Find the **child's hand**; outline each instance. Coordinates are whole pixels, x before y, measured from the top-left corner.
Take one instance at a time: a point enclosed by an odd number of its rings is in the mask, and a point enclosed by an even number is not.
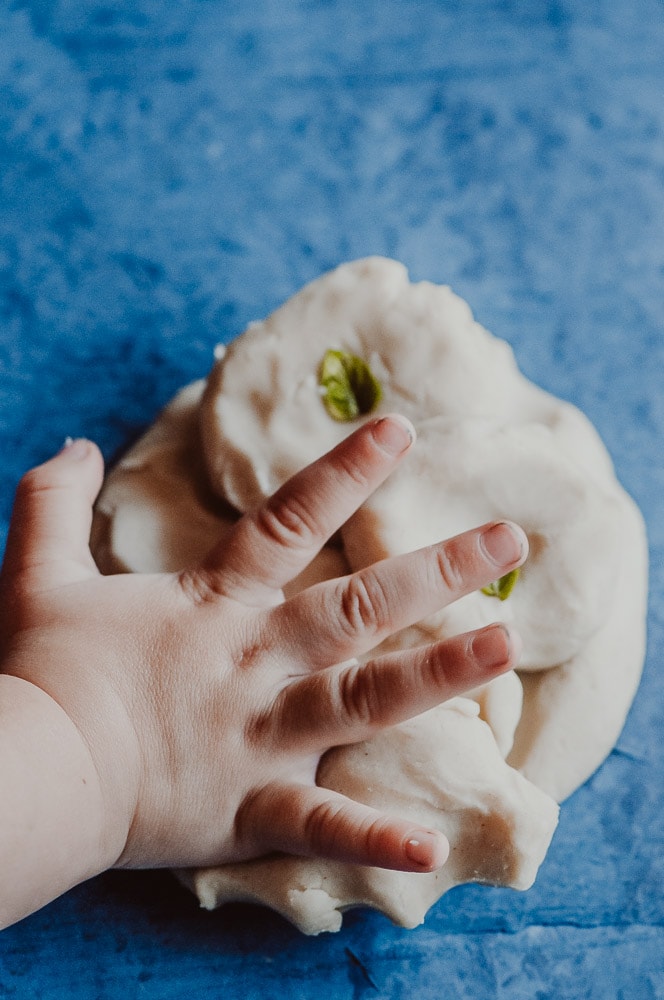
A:
[[[504,523],[479,528],[425,550],[385,561],[348,577],[317,585],[282,603],[281,588],[305,567],[324,543],[393,469],[412,440],[408,424],[389,416],[366,424],[324,457],[291,480],[259,510],[242,518],[228,541],[198,569],[177,575],[101,577],[88,550],[92,506],[102,480],[102,459],[94,444],[80,440],[23,478],[19,488],[0,586],[2,670],[46,693],[73,724],[71,732],[91,759],[100,814],[89,819],[100,831],[98,857],[84,865],[78,878],[110,866],[199,866],[243,859],[277,850],[413,871],[428,871],[444,863],[448,849],[444,837],[315,786],[319,758],[331,746],[363,740],[380,727],[408,718],[515,665],[519,642],[499,625],[429,647],[372,659],[362,665],[335,665],[364,654],[390,634],[510,571],[524,560],[528,546],[522,530]]]

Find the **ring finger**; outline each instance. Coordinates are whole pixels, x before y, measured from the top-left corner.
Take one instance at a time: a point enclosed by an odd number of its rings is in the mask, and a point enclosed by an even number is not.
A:
[[[368,738],[378,729],[400,723],[449,699],[481,685],[518,664],[521,646],[520,637],[500,623],[428,646],[378,657],[363,664],[341,666],[311,674],[296,681],[283,691],[277,711],[275,737],[281,746],[290,745],[306,751],[357,742]]]

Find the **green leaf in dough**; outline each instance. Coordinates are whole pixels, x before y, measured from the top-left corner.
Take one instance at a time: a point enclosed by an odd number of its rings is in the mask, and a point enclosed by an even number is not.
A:
[[[481,592],[489,596],[495,597],[502,601],[506,600],[510,595],[520,575],[520,569],[516,568],[484,588],[483,587]]]
[[[382,396],[382,387],[371,371],[368,364],[361,358],[339,350],[328,349],[323,357],[319,370],[319,384],[322,390],[322,400],[330,416],[337,421],[347,422],[374,411]]]

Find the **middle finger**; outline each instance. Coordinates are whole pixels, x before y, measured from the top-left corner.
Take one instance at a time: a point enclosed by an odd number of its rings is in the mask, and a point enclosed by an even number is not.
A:
[[[302,665],[309,669],[321,669],[343,660],[362,655],[392,634],[425,618],[468,593],[488,584],[522,564],[527,555],[528,543],[524,531],[511,522],[499,521],[470,530],[445,541],[414,552],[384,560],[344,578],[319,584],[295,596],[271,613],[272,621],[289,638],[290,654],[302,659]]]
[[[445,701],[486,683],[518,663],[521,644],[519,636],[498,623],[477,631],[457,636],[431,645],[382,656],[364,663],[342,665],[300,678],[284,690],[278,702],[278,738],[281,746],[289,745],[316,750],[360,741],[369,738],[378,729],[400,723]]]

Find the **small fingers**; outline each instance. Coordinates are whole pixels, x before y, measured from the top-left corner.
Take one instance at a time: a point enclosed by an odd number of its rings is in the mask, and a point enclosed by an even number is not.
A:
[[[305,568],[325,543],[391,472],[414,440],[414,431],[411,424],[402,417],[389,415],[366,423],[327,454],[294,476],[256,510],[245,515],[222,546],[211,553],[199,572],[216,592],[253,603],[257,595],[261,604],[261,590],[278,591]]]
[[[278,850],[289,854],[310,857],[322,857],[347,863],[412,872],[431,872],[442,866],[449,856],[449,843],[441,832],[425,828],[411,821],[391,817],[335,792],[314,786],[296,785],[266,787],[248,802],[239,815],[239,837],[243,839],[243,830],[266,831],[258,850]]]
[[[281,745],[320,751],[332,746],[353,743],[369,738],[377,729],[396,724],[421,713],[450,698],[481,685],[517,665],[521,649],[520,637],[500,623],[432,645],[383,656],[362,664],[348,665],[314,673],[295,681],[282,693],[277,718],[275,737]]]
[[[510,522],[495,522],[466,532],[444,542],[410,553],[385,560],[342,579],[320,584],[298,594],[273,612],[275,623],[282,626],[286,634],[298,636],[303,665],[313,668],[322,668],[364,653],[392,634],[432,614],[461,597],[490,583],[523,563],[527,555],[528,541],[522,529]]]

